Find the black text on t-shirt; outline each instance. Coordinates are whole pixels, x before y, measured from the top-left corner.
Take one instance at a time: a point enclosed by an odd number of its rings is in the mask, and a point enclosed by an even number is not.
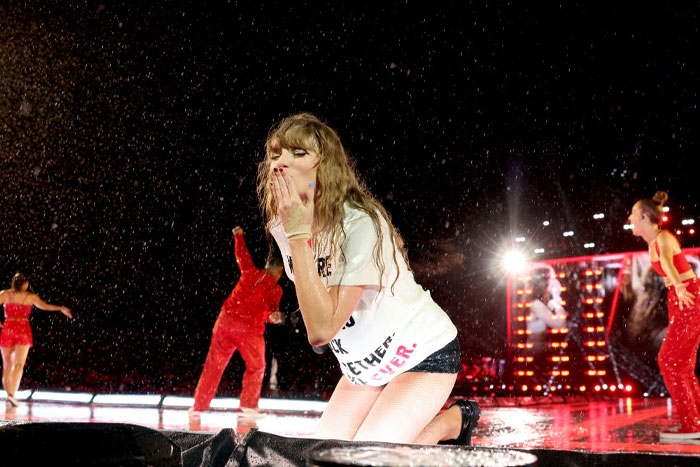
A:
[[[331,276],[332,272],[330,256],[326,256],[317,259],[317,270],[319,277],[327,277]],[[291,255],[287,255],[287,260],[290,272],[294,274],[293,262]]]

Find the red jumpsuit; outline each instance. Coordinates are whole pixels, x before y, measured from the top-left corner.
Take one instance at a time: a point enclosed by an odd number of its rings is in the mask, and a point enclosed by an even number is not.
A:
[[[5,319],[0,337],[0,347],[12,347],[16,345],[26,345],[33,346],[33,341],[31,329],[29,322],[29,316],[32,310],[32,305],[25,305],[13,303],[5,303]]]
[[[693,306],[681,309],[674,287],[669,287],[668,298],[669,325],[658,356],[658,361],[664,380],[673,402],[677,409],[681,423],[681,432],[700,432],[700,386],[695,375],[695,370],[697,351],[700,344],[700,280],[693,278],[684,282],[688,291],[694,294],[695,298]],[[673,257],[674,264],[679,274],[692,270],[682,252]],[[661,267],[660,261],[651,262],[655,270],[665,277],[665,273]],[[656,244],[657,255],[661,255]]]
[[[265,369],[265,344],[263,336],[266,322],[272,312],[278,311],[282,290],[273,277],[262,270],[256,268],[246,247],[243,235],[235,235],[235,253],[241,276],[233,291],[224,303],[214,327],[211,343],[204,367],[195,391],[193,409],[197,411],[208,410],[220,382],[224,370],[236,349],[240,352],[246,367],[244,374],[240,399],[240,407],[257,408]]]

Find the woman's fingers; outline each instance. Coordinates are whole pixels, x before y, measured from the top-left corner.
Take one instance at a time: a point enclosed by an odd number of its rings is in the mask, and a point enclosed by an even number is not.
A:
[[[680,294],[678,298],[679,298],[679,303],[681,310],[685,306],[692,307],[694,303],[695,299],[695,295],[691,292],[687,291],[687,289],[683,289],[683,293]]]
[[[278,213],[281,210],[285,202],[282,190],[278,176],[276,172],[273,172],[272,177],[272,189],[276,204]]]
[[[302,201],[295,187],[294,180],[290,172],[280,169],[281,177],[284,183],[288,190],[289,194],[290,200],[297,201]]]

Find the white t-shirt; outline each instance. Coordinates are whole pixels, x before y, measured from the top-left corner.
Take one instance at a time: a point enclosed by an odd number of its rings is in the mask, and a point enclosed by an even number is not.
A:
[[[360,301],[346,324],[329,344],[340,364],[343,373],[352,383],[376,386],[385,385],[394,377],[413,368],[431,354],[445,346],[457,336],[457,330],[445,312],[432,300],[430,293],[417,284],[398,249],[396,253],[400,273],[397,283],[392,286],[397,276],[388,226],[380,215],[383,232],[383,247],[382,256],[385,268],[383,277],[375,263],[375,250],[377,235],[371,219],[365,212],[349,207],[346,203],[344,224],[345,238],[342,244],[343,258],[339,251],[333,259],[328,254],[328,249],[317,256],[318,274],[327,287],[338,285],[366,287]],[[290,246],[280,222],[272,227],[271,232],[282,252],[286,275],[294,282],[293,267]]]

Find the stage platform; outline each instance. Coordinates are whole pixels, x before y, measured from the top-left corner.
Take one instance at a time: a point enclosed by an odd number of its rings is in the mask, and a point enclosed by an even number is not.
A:
[[[587,399],[577,396],[569,398],[478,398],[482,409],[481,419],[473,434],[474,446],[515,448],[549,456],[556,453],[649,455],[645,459],[675,459],[669,465],[700,464],[700,442],[662,443],[658,433],[679,424],[669,398],[652,398]],[[190,419],[187,409],[192,398],[171,398],[160,396],[121,396],[93,395],[85,396],[82,401],[60,401],[61,393],[22,393],[24,399],[17,408],[5,406],[0,423],[34,422],[129,423],[168,432],[193,432],[213,434],[227,428],[233,429],[238,440],[254,427],[259,431],[287,437],[311,438],[325,402],[284,399],[262,399],[261,403],[265,416],[261,418],[249,418],[235,412],[236,399],[217,399],[214,405],[231,407],[204,412],[199,419]]]

